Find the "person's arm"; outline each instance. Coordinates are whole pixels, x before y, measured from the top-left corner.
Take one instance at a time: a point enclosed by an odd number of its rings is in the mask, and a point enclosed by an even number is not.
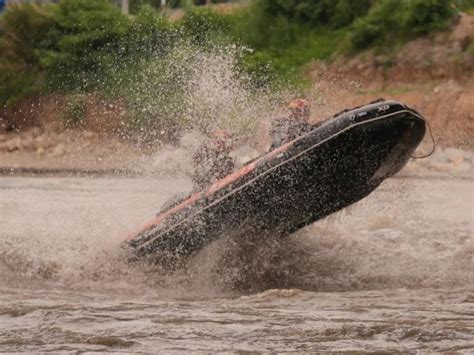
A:
[[[289,139],[289,135],[288,128],[285,123],[285,119],[277,119],[272,122],[271,132],[272,144],[270,150],[272,150],[286,143]]]

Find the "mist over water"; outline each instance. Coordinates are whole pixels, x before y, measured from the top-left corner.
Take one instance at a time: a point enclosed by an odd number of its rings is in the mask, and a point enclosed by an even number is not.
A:
[[[159,144],[159,140],[175,131],[194,130],[207,133],[217,128],[227,128],[242,139],[252,135],[262,122],[268,121],[278,107],[276,105],[283,97],[291,95],[291,90],[270,90],[264,79],[258,84],[242,67],[242,57],[247,49],[236,45],[223,45],[209,44],[205,46],[197,46],[184,40],[177,44],[164,56],[150,59],[141,64],[139,74],[128,79],[128,88],[127,92],[132,126],[136,125],[140,130],[141,138]]]
[[[188,127],[191,132],[180,136],[180,146],[163,146],[152,159],[144,160],[137,168],[143,175],[138,179],[3,178],[0,188],[2,225],[0,244],[1,280],[47,280],[66,284],[117,285],[133,288],[147,287],[173,296],[203,292],[207,295],[252,293],[272,288],[295,288],[312,291],[343,291],[391,288],[446,287],[468,285],[474,280],[472,198],[473,153],[451,148],[439,149],[431,158],[410,162],[403,172],[418,179],[392,179],[383,183],[371,196],[280,241],[268,236],[252,236],[247,240],[234,239],[232,230],[186,262],[183,267],[172,272],[145,264],[127,262],[127,255],[121,244],[129,232],[151,218],[165,201],[177,193],[190,190],[191,155],[209,130],[224,126],[235,133],[237,147],[244,145],[244,153],[236,153],[236,160],[250,152],[257,154],[268,147],[268,121],[282,110],[276,104],[291,96],[291,90],[270,93],[265,87],[255,87],[250,77],[239,69],[238,60],[244,49],[233,46],[218,46],[201,49],[188,43],[181,43],[164,58],[147,64],[131,86],[136,96],[136,108],[155,128],[166,118]],[[333,94],[357,83],[338,80],[317,83],[310,92],[316,115],[326,117],[338,110]],[[171,89],[182,96],[178,101],[167,96]]]
[[[312,291],[343,291],[391,288],[448,287],[468,285],[474,282],[472,200],[472,182],[468,180],[404,179],[393,179],[386,182],[368,198],[307,228],[284,240],[276,240],[261,235],[245,241],[232,239],[232,231],[191,258],[182,269],[171,272],[151,266],[127,262],[126,251],[121,249],[120,245],[127,233],[151,217],[161,204],[174,193],[190,187],[186,179],[133,180],[121,179],[3,178],[1,191],[3,224],[0,251],[3,280],[24,280],[33,279],[63,282],[67,285],[87,283],[130,283],[132,287],[168,287],[180,292],[196,291],[204,285],[207,294],[211,289],[218,294],[229,292],[237,294],[260,291],[270,288],[297,288]]]
[[[5,351],[147,351],[151,349],[165,351],[245,350],[308,351],[372,349],[398,351],[418,349],[449,351],[472,348],[474,316],[469,310],[473,301],[474,249],[472,210],[472,180],[449,177],[418,178],[390,179],[366,199],[283,240],[244,241],[232,239],[232,231],[188,260],[187,264],[172,272],[141,263],[129,263],[120,245],[128,233],[154,213],[159,205],[176,193],[191,188],[186,178],[135,179],[117,178],[35,178],[1,177],[0,182],[2,228],[0,235],[0,350]]]
[[[168,60],[150,65],[136,81],[136,110],[154,126],[169,118],[195,131],[181,138],[180,147],[165,146],[136,170],[143,173],[139,178],[0,177],[0,351],[157,351],[176,352],[199,351],[358,351],[362,349],[401,351],[420,349],[449,351],[474,348],[474,316],[470,306],[474,300],[473,153],[452,148],[441,149],[427,160],[410,162],[398,177],[386,181],[367,198],[282,240],[262,235],[237,240],[231,230],[172,271],[141,262],[129,262],[127,251],[121,247],[128,234],[153,217],[162,204],[177,193],[190,190],[190,154],[208,130],[222,126],[232,129],[249,150],[263,151],[266,146],[268,121],[281,111],[275,104],[291,96],[291,91],[272,94],[261,88],[252,87],[236,65],[237,48],[222,48],[208,52],[182,47],[170,53]],[[338,110],[330,94],[340,89],[340,83],[316,86],[315,110],[326,116]],[[183,95],[180,101],[169,101],[165,94],[171,85]],[[150,135],[144,129],[144,139],[154,142],[161,137]],[[167,73],[159,83],[156,72]]]

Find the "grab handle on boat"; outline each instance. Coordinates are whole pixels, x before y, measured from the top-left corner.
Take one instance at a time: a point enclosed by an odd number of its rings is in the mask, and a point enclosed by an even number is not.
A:
[[[420,115],[420,116],[426,123],[428,127],[428,131],[431,138],[432,143],[433,143],[432,147],[429,153],[425,155],[421,156],[415,156],[410,154],[410,157],[414,159],[424,159],[429,157],[435,152],[436,148],[436,143],[434,137],[432,133],[431,127],[429,121],[427,121],[424,117]]]

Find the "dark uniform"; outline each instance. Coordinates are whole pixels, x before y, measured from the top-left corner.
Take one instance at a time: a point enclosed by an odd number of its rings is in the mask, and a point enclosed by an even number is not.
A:
[[[232,148],[231,140],[232,136],[225,130],[217,130],[212,132],[212,136],[203,144],[199,148],[192,157],[194,168],[191,177],[194,187],[193,191],[201,191],[207,188],[218,180],[223,178],[231,173],[234,169],[234,159],[228,154]],[[190,196],[188,193],[177,195],[168,200],[161,208],[158,214],[163,212],[177,205]]]
[[[287,143],[312,130],[312,125],[308,123],[310,116],[310,103],[304,99],[293,99],[288,106],[289,112],[287,117],[273,120],[270,135],[271,133],[272,142],[271,149],[274,149]]]
[[[283,118],[277,119],[272,122],[271,132],[272,144],[271,149],[274,149],[297,138],[298,137],[310,131],[311,131],[312,127],[310,123],[296,121],[288,116]]]
[[[201,190],[205,189],[216,181],[223,178],[231,173],[234,169],[234,161],[232,157],[230,157],[227,151],[211,145],[209,144],[203,144],[193,156],[193,162],[195,167],[191,177],[196,189]]]

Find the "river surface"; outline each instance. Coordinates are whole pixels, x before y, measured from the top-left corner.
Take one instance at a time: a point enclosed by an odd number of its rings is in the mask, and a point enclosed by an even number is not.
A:
[[[185,179],[18,177],[0,177],[0,352],[46,352],[69,353],[105,352],[143,353],[158,352],[302,352],[331,351],[346,352],[392,352],[443,351],[474,352],[474,282],[473,183],[471,178],[415,177],[389,179],[366,199],[299,232],[280,243],[263,243],[251,251],[225,236],[195,256],[181,269],[171,272],[127,261],[120,244],[128,232],[148,220],[163,202],[175,193],[191,188]]]

